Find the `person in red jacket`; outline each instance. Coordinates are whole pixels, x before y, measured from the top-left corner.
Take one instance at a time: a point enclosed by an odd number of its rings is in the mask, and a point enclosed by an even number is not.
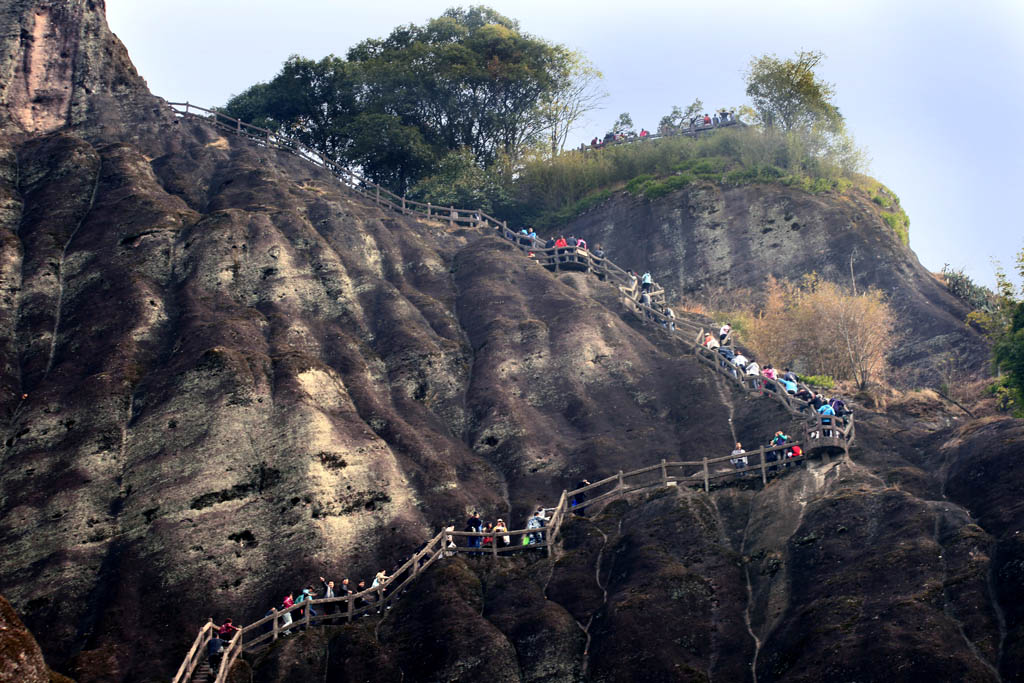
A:
[[[232,618],[226,618],[222,626],[217,627],[218,634],[221,638],[221,639],[226,641],[231,640],[235,632],[239,631],[240,629],[232,623]]]

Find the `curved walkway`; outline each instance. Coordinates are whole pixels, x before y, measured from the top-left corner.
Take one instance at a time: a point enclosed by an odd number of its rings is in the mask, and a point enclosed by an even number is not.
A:
[[[621,472],[581,488],[563,491],[537,544],[521,545],[523,535],[537,535],[538,529],[508,530],[510,541],[504,548],[495,543],[488,547],[461,545],[458,539],[482,538],[489,533],[456,531],[451,526],[437,533],[380,585],[346,596],[316,599],[281,610],[272,609],[266,616],[241,628],[226,646],[218,671],[209,673],[216,683],[224,682],[234,661],[244,652],[258,652],[292,629],[328,624],[345,623],[374,612],[382,613],[415,579],[439,559],[461,553],[499,555],[544,547],[549,556],[557,556],[559,532],[567,514],[650,488],[681,485],[703,488],[705,492],[722,482],[759,479],[765,485],[769,477],[794,469],[801,460],[834,450],[847,454],[855,436],[852,414],[848,419],[806,413],[807,406],[789,396],[776,380],[741,375],[717,353],[699,344],[705,332],[697,323],[681,318],[670,319],[653,307],[640,302],[641,292],[636,278],[606,258],[600,258],[579,247],[545,248],[508,229],[507,224],[479,211],[435,207],[398,196],[292,140],[210,110],[187,104],[171,104],[176,113],[246,137],[260,145],[283,149],[333,173],[344,186],[375,203],[411,215],[458,224],[492,228],[546,268],[586,271],[617,286],[624,303],[647,321],[657,323],[663,331],[684,341],[702,364],[734,382],[746,392],[775,398],[794,416],[809,417],[800,440],[745,453],[749,465],[738,469],[729,462],[736,457],[732,454],[692,461],[667,461],[628,472]],[[192,681],[207,661],[207,647],[214,634],[212,619],[203,625],[175,676],[172,683]],[[652,303],[664,303],[664,291],[654,284],[650,293]],[[788,458],[785,452],[798,444],[804,453]],[[294,614],[292,624],[282,624],[282,616]]]

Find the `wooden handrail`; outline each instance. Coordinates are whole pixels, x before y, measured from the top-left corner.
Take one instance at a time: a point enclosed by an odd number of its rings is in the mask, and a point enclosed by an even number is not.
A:
[[[407,214],[412,213],[457,224],[496,229],[501,236],[546,265],[576,263],[585,265],[588,271],[611,278],[635,308],[659,323],[670,320],[659,311],[640,302],[639,279],[607,258],[594,256],[589,250],[574,246],[546,248],[538,241],[519,242],[524,236],[509,230],[507,224],[481,211],[435,206],[398,195],[292,139],[210,109],[186,103],[168,103],[179,116],[201,120],[228,131],[249,136],[253,142],[285,151],[328,171],[347,188],[379,205]],[[766,470],[780,465],[767,465],[766,454],[806,444],[810,447],[841,447],[847,454],[854,435],[853,415],[840,426],[841,417],[815,415],[805,427],[806,440],[746,452],[748,459],[756,456],[759,463],[727,472],[712,472],[710,466],[738,457],[731,455],[691,461],[667,461],[628,472],[621,472],[576,490],[564,490],[545,527],[538,529],[513,529],[500,533],[511,537],[539,534],[544,540],[529,547],[546,548],[549,556],[556,554],[556,541],[567,512],[655,486],[688,483],[710,490],[710,481],[760,471],[763,482],[767,480]],[[381,610],[421,572],[450,551],[498,555],[523,548],[515,542],[500,548],[496,537],[491,548],[446,547],[449,538],[497,536],[493,532],[463,532],[448,528],[438,533],[382,583],[349,595],[307,600],[268,615],[240,629],[229,642],[214,682],[222,683],[239,654],[265,642],[277,640],[281,631],[279,618],[306,607],[301,624],[293,620],[291,628],[306,627],[328,619],[344,618],[348,621],[376,609]],[[702,346],[702,335],[693,343],[681,335],[684,328],[692,332],[696,324],[677,318],[669,332],[689,343],[697,359],[751,392],[773,394],[791,413],[802,415],[777,381],[762,377],[754,378],[754,386],[746,384],[748,379],[716,353]],[[203,625],[172,683],[187,683],[204,654],[213,629],[212,620]],[[610,490],[570,507],[575,496],[615,482]],[[345,613],[311,614],[316,605],[345,604]],[[700,472],[685,476],[669,476],[668,468],[689,468],[700,467]],[[660,474],[654,481],[631,485],[632,480],[656,471]],[[653,283],[649,292],[652,301],[657,298],[664,302],[664,290]],[[271,632],[252,637],[246,637],[271,622]],[[772,461],[790,463],[807,458],[811,453],[805,452],[801,456]]]

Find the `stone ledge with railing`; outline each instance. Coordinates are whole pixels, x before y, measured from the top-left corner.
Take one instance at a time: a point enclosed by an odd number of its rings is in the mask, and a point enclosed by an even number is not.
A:
[[[498,556],[525,550],[544,550],[549,557],[557,554],[557,537],[567,515],[641,490],[664,486],[696,486],[709,493],[714,483],[760,479],[764,486],[770,477],[828,449],[847,453],[854,438],[854,418],[813,415],[806,425],[803,440],[746,452],[747,466],[722,470],[719,465],[737,458],[733,454],[696,461],[670,461],[614,475],[578,489],[563,491],[545,527],[538,529],[517,529],[500,533],[511,541],[503,547],[492,532],[462,532],[450,527],[439,532],[381,584],[350,595],[304,601],[282,610],[272,609],[269,614],[237,631],[227,644],[214,678],[215,683],[225,682],[232,665],[243,652],[254,653],[270,645],[291,630],[329,623],[347,622],[372,613],[384,613],[413,580],[441,558],[459,553]],[[481,211],[439,207],[401,197],[291,139],[222,114],[187,103],[169,103],[179,116],[213,125],[220,130],[242,135],[259,145],[284,150],[332,173],[345,187],[377,205],[403,213],[464,226],[493,229],[544,266],[554,270],[567,269],[582,270],[614,283],[629,307],[688,344],[699,361],[753,394],[773,396],[795,416],[805,412],[785,391],[780,382],[768,378],[740,376],[724,359],[698,342],[705,334],[701,327],[695,342],[689,338],[699,328],[694,322],[668,317],[653,307],[642,303],[637,278],[606,258],[594,256],[589,250],[576,247],[547,248],[508,229],[507,224]],[[178,683],[189,682],[201,663],[207,659],[207,647],[214,634],[211,620],[202,626],[172,681]],[[488,537],[493,536],[492,545],[459,545],[455,539]],[[649,292],[652,304],[664,304],[664,291],[655,284]],[[797,457],[771,456],[789,451],[797,445],[805,451]],[[511,540],[526,535],[539,540],[524,546]],[[300,614],[286,625],[281,622],[285,614]]]

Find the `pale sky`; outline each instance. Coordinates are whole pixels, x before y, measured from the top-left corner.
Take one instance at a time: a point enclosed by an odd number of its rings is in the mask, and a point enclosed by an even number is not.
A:
[[[979,282],[992,285],[993,257],[1012,271],[1013,255],[1024,246],[1024,222],[1015,206],[1024,187],[1024,52],[1024,0],[924,1],[860,0],[844,3],[815,0],[637,1],[494,0],[485,4],[518,21],[524,31],[581,51],[604,73],[608,99],[569,145],[603,134],[620,112],[629,111],[636,125],[654,129],[662,115],[699,97],[709,109],[745,103],[743,73],[751,57],[770,52],[789,57],[798,49],[821,50],[828,56],[818,73],[837,87],[837,103],[859,145],[867,148],[871,174],[897,193],[911,220],[911,245],[924,265],[935,272],[945,263],[964,268]],[[108,21],[156,96],[208,106],[220,105],[252,84],[271,79],[291,53],[317,59],[331,53],[342,56],[361,39],[386,36],[396,25],[421,23],[460,3],[440,0],[385,0],[378,2],[332,0],[107,0]]]

